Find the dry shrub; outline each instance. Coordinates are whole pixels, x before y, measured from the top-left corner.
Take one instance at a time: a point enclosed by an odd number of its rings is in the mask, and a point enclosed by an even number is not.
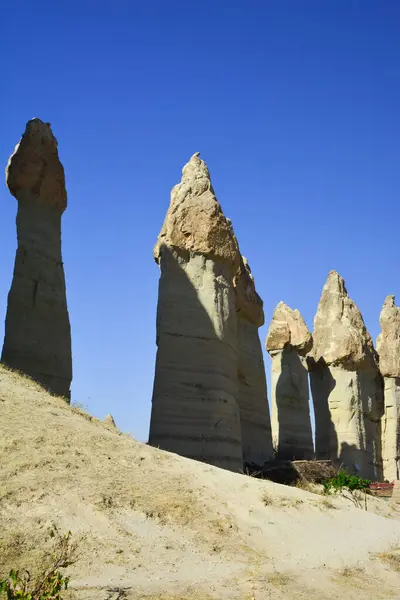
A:
[[[330,461],[325,461],[312,460],[308,461],[294,461],[293,464],[299,474],[300,481],[303,482],[303,485],[310,484],[321,484],[328,479],[337,476],[340,469],[339,465],[335,465]]]
[[[394,571],[400,572],[400,548],[396,548],[391,551],[379,553],[375,556],[390,566]]]

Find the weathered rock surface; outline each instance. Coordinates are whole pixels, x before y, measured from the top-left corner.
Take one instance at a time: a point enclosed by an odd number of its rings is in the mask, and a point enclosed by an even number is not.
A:
[[[272,363],[272,421],[273,441],[279,458],[288,460],[297,459],[311,460],[314,456],[309,404],[308,370],[305,355],[310,349],[312,345],[312,337],[299,311],[292,309],[281,301],[276,308],[269,329],[266,342],[266,347],[271,357]]]
[[[384,400],[385,410],[382,422],[382,447],[383,477],[389,481],[400,479],[400,308],[396,306],[394,296],[390,295],[385,300],[380,316],[381,331],[377,339],[377,349],[379,356],[380,371],[384,377]]]
[[[383,384],[377,365],[377,357],[371,337],[366,328],[360,310],[349,297],[343,280],[337,272],[331,270],[323,290],[314,322],[313,347],[308,360],[315,414],[316,432],[316,458],[340,459],[351,472],[359,472],[362,476],[374,479],[381,479],[381,426],[380,421],[383,411]]]
[[[110,414],[109,414],[105,417],[104,422],[105,424],[110,427],[114,429],[117,429],[117,427],[114,419],[112,415]]]
[[[67,307],[64,272],[61,251],[61,217],[67,205],[64,171],[58,156],[58,145],[49,125],[36,118],[27,123],[25,132],[10,159],[6,171],[7,186],[18,201],[17,228],[18,243],[12,285],[9,293],[2,361],[6,364],[27,374],[52,392],[69,399],[72,374],[71,339],[69,317]]]
[[[184,456],[236,471],[242,469],[242,453],[240,415],[237,400],[237,331],[236,300],[232,279],[239,266],[240,254],[230,221],[225,217],[213,191],[207,166],[196,153],[182,170],[182,182],[172,189],[170,206],[154,251],[155,258],[161,268],[157,315],[157,351],[149,443]]]
[[[236,307],[238,319],[238,344],[238,394],[237,398],[240,410],[243,454],[244,463],[253,463],[260,465],[273,458],[273,451],[265,369],[261,345],[258,330],[264,323],[263,303],[255,288],[254,279],[247,261],[244,257],[241,257],[239,269],[234,279],[234,284],[236,295]]]

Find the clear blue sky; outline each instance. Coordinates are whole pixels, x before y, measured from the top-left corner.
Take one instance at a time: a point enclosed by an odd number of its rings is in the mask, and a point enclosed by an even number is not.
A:
[[[324,281],[331,268],[340,271],[374,338],[379,332],[378,316],[387,293],[400,294],[399,269],[400,173],[400,3],[396,0],[296,0],[110,1],[3,0],[1,9],[0,46],[2,61],[0,104],[0,164],[4,167],[28,120],[36,116],[52,124],[66,173],[69,206],[63,218],[63,247],[73,344],[73,401],[86,404],[91,413],[102,418],[111,411],[120,427],[141,440],[147,440],[153,378],[158,269],[152,259],[152,249],[168,206],[170,188],[179,181],[182,165],[198,150],[209,166],[216,193],[227,216],[231,218],[243,252],[252,266],[259,293],[264,299],[267,324],[280,299],[301,310],[310,328]],[[15,222],[16,202],[3,183],[0,187],[0,241],[0,340],[13,267],[16,244]],[[260,331],[264,342],[267,326]]]

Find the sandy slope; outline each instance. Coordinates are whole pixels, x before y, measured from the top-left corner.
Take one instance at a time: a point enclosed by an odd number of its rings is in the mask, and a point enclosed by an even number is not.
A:
[[[123,598],[208,599],[359,598],[361,589],[363,598],[400,598],[400,573],[374,554],[400,546],[400,522],[395,512],[390,512],[384,501],[370,501],[370,510],[381,511],[385,517],[358,509],[342,499],[329,499],[301,490],[230,473],[148,447],[67,406],[63,401],[49,396],[35,384],[0,367],[0,576],[13,565],[28,566],[36,563],[50,526],[55,523],[63,532],[71,529],[75,538],[80,538],[81,559],[70,570],[74,597],[91,600],[119,600]]]

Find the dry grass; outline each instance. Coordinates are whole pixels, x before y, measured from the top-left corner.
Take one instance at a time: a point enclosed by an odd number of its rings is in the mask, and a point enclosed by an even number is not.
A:
[[[329,510],[334,510],[338,508],[331,502],[331,501],[326,498],[324,498],[319,502],[319,506]]]
[[[315,484],[320,484],[328,479],[337,475],[339,470],[339,466],[326,461],[309,460],[311,461],[296,461],[293,463],[300,476],[300,481]]]
[[[304,502],[300,498],[292,497],[276,496],[274,497],[267,493],[269,492],[264,492],[262,495],[261,500],[264,506],[274,506],[278,508],[298,508]]]
[[[394,548],[388,552],[384,552],[376,554],[375,556],[385,563],[389,565],[394,571],[400,572],[400,548]]]
[[[266,578],[268,583],[274,586],[285,586],[293,582],[294,579],[293,576],[287,573],[275,571],[269,574],[268,574]]]

